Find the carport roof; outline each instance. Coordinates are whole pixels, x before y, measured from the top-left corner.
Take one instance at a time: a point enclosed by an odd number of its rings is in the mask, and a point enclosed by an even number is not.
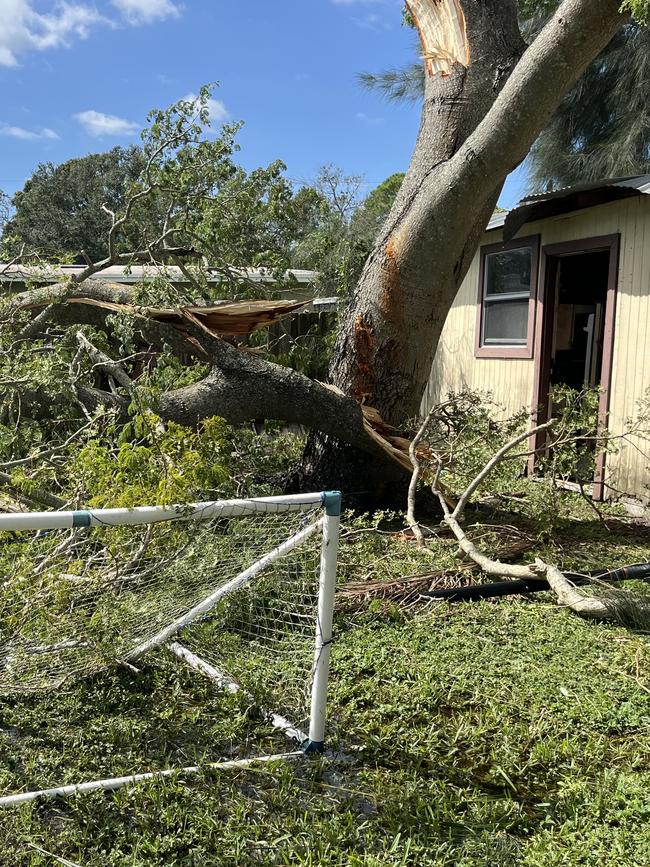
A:
[[[575,185],[550,192],[528,196],[521,200],[515,208],[508,212],[498,212],[493,215],[487,226],[488,231],[503,227],[504,240],[511,240],[522,226],[527,223],[629,197],[650,194],[650,174],[642,175],[610,179]]]

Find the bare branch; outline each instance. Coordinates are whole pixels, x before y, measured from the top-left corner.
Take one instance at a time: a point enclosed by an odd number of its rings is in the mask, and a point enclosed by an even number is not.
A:
[[[451,405],[454,401],[448,401],[435,405],[429,412],[409,446],[409,455],[413,469],[407,496],[407,521],[417,541],[418,547],[425,548],[425,538],[415,516],[415,499],[418,483],[421,473],[421,467],[417,452],[420,443],[432,420],[435,416],[441,414],[447,406]],[[437,488],[442,465],[441,459],[436,455],[437,466],[433,486]]]
[[[507,457],[508,453],[520,443],[527,439],[544,430],[548,429],[557,423],[557,419],[552,419],[547,422],[529,430],[523,432],[502,447],[489,461],[469,485],[461,496],[452,515],[455,519],[459,519],[462,515],[466,506],[474,492],[496,467],[500,463]]]
[[[412,440],[409,447],[409,456],[413,467],[413,471],[409,485],[407,500],[407,522],[413,533],[417,541],[418,547],[423,548],[425,544],[424,536],[415,516],[415,498],[419,479],[421,472],[421,467],[417,453],[417,448],[432,418],[439,410],[439,406],[434,406],[429,412],[415,436]]]
[[[25,341],[32,338],[41,332],[45,324],[50,321],[57,307],[57,303],[50,303],[26,325],[19,331],[16,337],[16,341]]]
[[[94,367],[103,371],[112,377],[121,385],[129,391],[133,390],[133,381],[126,371],[120,363],[111,359],[108,355],[98,348],[80,331],[76,335],[80,346],[88,355],[93,362]]]

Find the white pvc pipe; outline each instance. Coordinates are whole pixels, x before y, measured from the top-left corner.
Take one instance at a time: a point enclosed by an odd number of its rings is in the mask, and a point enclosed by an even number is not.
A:
[[[204,520],[209,518],[248,515],[260,513],[289,512],[306,511],[322,503],[322,493],[313,493],[248,499],[236,499],[164,506],[141,506],[129,508],[98,509],[90,510],[12,513],[0,514],[0,531],[61,529],[86,526],[118,526],[146,524],[170,520]]]
[[[165,642],[182,629],[212,609],[222,598],[243,587],[253,578],[268,566],[285,555],[306,540],[322,527],[325,517],[309,525],[285,541],[244,571],[217,589],[211,594],[195,606],[191,610],[155,635],[132,650],[125,657],[127,661],[133,660],[152,649]]]
[[[220,688],[232,693],[239,692],[242,687],[224,673],[179,643],[174,642],[167,645],[168,649],[185,662],[193,669],[208,677]],[[301,744],[307,741],[307,735],[295,726],[282,715],[259,708],[259,713],[268,720],[273,727],[283,732],[288,738]]]
[[[177,642],[171,642],[166,646],[170,651],[185,662],[193,669],[204,675],[213,681],[219,688],[231,693],[236,693],[240,691],[240,685],[233,680],[224,673],[194,653],[184,646]]]
[[[309,733],[309,749],[316,751],[322,750],[325,732],[328,680],[333,624],[334,602],[336,583],[336,571],[340,524],[340,517],[336,515],[326,515],[323,520],[323,530],[316,638]]]
[[[41,798],[48,799],[99,790],[112,791],[121,787],[180,774],[197,774],[208,770],[225,770],[246,768],[257,763],[263,763],[298,758],[304,755],[300,750],[288,753],[256,757],[245,759],[208,763],[201,766],[193,766],[141,773],[125,776],[92,781],[0,797],[0,807],[18,805]]]

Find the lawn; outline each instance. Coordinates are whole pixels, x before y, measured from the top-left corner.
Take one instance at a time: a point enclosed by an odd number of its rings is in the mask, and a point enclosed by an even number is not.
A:
[[[386,599],[343,600],[338,615],[330,701],[332,754],[318,759],[159,781],[117,791],[32,804],[4,811],[0,828],[0,863],[8,865],[259,865],[498,865],[632,867],[650,862],[650,654],[646,637],[615,625],[584,622],[556,606],[548,594],[538,594],[526,600],[402,607]],[[0,792],[284,749],[288,746],[256,720],[243,696],[224,695],[160,650],[138,672],[117,668],[51,693],[5,697],[0,704]],[[610,537],[588,511],[581,511],[577,522],[560,524],[542,546],[567,569],[647,560],[648,528],[618,520]],[[388,534],[365,534],[361,520],[349,526],[341,557],[343,580],[385,579],[415,573],[425,565],[412,543]],[[458,566],[453,543],[444,537],[434,543],[436,569]]]

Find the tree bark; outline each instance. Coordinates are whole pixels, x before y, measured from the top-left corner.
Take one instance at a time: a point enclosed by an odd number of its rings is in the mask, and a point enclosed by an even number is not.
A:
[[[401,189],[375,247],[366,264],[350,306],[345,315],[329,372],[334,383],[357,400],[374,406],[388,423],[399,425],[417,413],[447,310],[441,310],[438,301],[454,295],[469,265],[480,235],[494,208],[504,177],[496,178],[484,192],[476,214],[462,225],[450,225],[445,212],[431,207],[431,193],[437,189],[436,178],[484,117],[525,48],[517,25],[516,0],[463,0],[470,62],[467,68],[455,63],[450,74],[427,74],[420,129],[413,156]]]

